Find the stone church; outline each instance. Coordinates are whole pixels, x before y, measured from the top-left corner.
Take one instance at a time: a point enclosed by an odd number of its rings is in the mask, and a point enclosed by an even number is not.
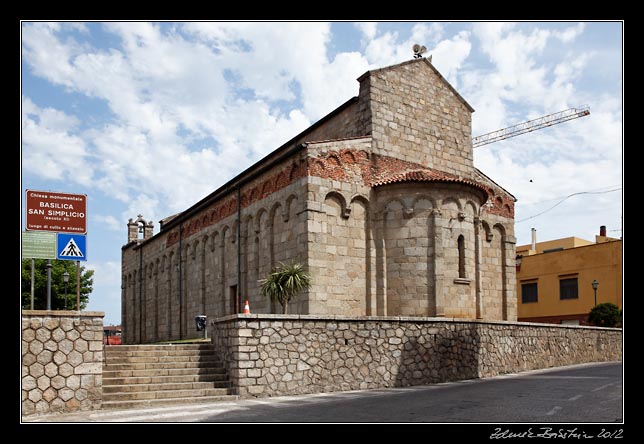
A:
[[[259,282],[281,261],[297,261],[306,265],[312,276],[313,286],[288,306],[291,314],[363,316],[417,316],[516,321],[515,271],[514,196],[473,166],[471,135],[472,108],[425,57],[367,72],[358,78],[360,93],[183,212],[161,220],[159,233],[153,234],[153,223],[140,217],[128,222],[128,243],[122,247],[122,325],[125,344],[197,337],[194,316],[206,314],[210,319],[241,312],[247,299],[252,313],[281,313],[281,308],[262,296]]]

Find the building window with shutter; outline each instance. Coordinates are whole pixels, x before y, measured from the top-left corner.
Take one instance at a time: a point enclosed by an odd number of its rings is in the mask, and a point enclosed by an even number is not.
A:
[[[573,277],[575,278],[570,278],[560,279],[559,284],[560,282],[560,300],[571,299],[578,299],[578,281],[577,277]]]
[[[531,282],[527,283],[521,283],[521,303],[534,303],[538,302],[538,286],[537,282]]]

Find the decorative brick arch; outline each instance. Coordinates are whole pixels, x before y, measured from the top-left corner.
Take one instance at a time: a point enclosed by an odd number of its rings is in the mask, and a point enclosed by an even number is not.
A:
[[[340,156],[344,163],[348,163],[352,164],[356,163],[356,157],[354,154],[352,150],[346,149],[340,151]]]
[[[298,201],[299,201],[297,196],[294,194],[290,194],[287,198],[285,202],[283,213],[283,218],[284,222],[288,222],[290,217],[291,209],[292,205],[296,205]]]
[[[288,184],[288,176],[285,169],[279,173],[278,174],[275,180],[274,184],[274,188],[279,189],[280,189],[287,186]]]
[[[270,212],[269,213],[269,226],[273,226],[275,216],[278,211],[283,207],[281,203],[279,202],[275,202],[271,208]]]
[[[223,248],[224,246],[225,239],[230,236],[231,229],[228,225],[224,225],[221,230],[221,237],[219,243],[220,243],[220,247]]]
[[[406,208],[406,205],[403,200],[402,200],[398,198],[394,198],[387,200],[382,206],[382,210],[385,212],[389,211],[389,208],[392,203],[398,203],[402,209]]]
[[[352,206],[354,202],[361,202],[364,206],[365,208],[369,208],[370,202],[368,197],[362,194],[357,193],[359,194],[354,194],[349,201],[349,208],[351,209]]]
[[[267,215],[267,211],[263,206],[256,211],[254,219],[255,219],[255,233],[259,233],[262,229],[261,225],[260,227],[262,215],[266,213]]]
[[[332,166],[335,167],[340,167],[342,166],[342,162],[339,155],[337,153],[333,152],[329,153],[326,160],[327,160],[327,164]]]
[[[341,211],[340,216],[345,219],[349,218],[351,210],[347,205],[347,201],[344,195],[340,192],[335,190],[327,193],[324,200],[325,202],[329,199],[333,199],[337,201],[340,205]]]
[[[491,242],[493,238],[493,233],[490,226],[488,222],[484,220],[481,220],[481,226],[483,227],[483,231],[485,234],[485,241],[487,242]]]
[[[479,211],[477,206],[473,201],[469,200],[468,199],[463,207],[465,213],[470,215],[473,216],[477,216]]]
[[[423,195],[418,196],[411,201],[411,203],[410,208],[415,209],[417,204],[422,201],[428,201],[430,204],[430,208],[432,209],[437,208],[436,202],[434,198],[428,195],[423,194]]]
[[[507,235],[506,234],[506,230],[503,224],[499,223],[497,223],[493,225],[493,228],[499,230],[500,234],[503,236]]]
[[[461,212],[462,208],[460,201],[458,199],[451,197],[447,197],[441,201],[440,208],[443,209],[449,204],[453,203],[457,206],[457,210]]]

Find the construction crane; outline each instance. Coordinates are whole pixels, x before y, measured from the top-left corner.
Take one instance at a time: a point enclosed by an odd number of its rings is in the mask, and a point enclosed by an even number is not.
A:
[[[524,122],[502,129],[478,136],[472,138],[472,146],[475,148],[502,140],[530,132],[567,121],[589,115],[590,111],[588,105],[583,105],[579,107],[567,109],[563,111],[548,115]]]

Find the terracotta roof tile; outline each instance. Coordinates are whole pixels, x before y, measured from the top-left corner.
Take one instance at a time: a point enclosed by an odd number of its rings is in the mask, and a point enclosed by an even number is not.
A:
[[[440,171],[428,169],[421,170],[417,170],[409,171],[380,179],[373,182],[371,186],[375,187],[389,184],[405,182],[431,182],[454,183],[460,183],[469,185],[477,188],[487,194],[487,190],[483,185],[471,180],[465,179],[452,174]]]

